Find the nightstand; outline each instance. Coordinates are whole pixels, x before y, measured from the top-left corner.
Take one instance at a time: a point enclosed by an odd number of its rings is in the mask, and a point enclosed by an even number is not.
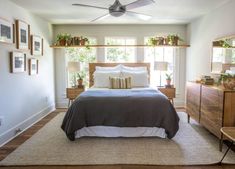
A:
[[[80,87],[68,88],[66,88],[66,97],[69,99],[68,106],[69,107],[77,96],[79,96],[82,92],[86,91],[85,90],[84,86]]]
[[[166,87],[158,87],[158,90],[168,97],[168,98],[174,106],[174,100],[173,100],[175,97],[176,93],[176,89],[173,87],[168,87],[170,88]]]

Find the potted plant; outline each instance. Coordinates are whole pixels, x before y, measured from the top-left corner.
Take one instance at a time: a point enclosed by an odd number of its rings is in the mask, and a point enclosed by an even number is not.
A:
[[[82,87],[83,85],[83,80],[84,76],[81,72],[80,75],[78,72],[78,78],[77,83],[78,81],[78,87]]]
[[[58,45],[63,46],[67,46],[70,39],[71,39],[71,35],[66,33],[64,34],[58,34],[56,40]]]
[[[81,37],[80,44],[80,45],[84,46],[89,44],[89,42],[88,38],[85,38]]]
[[[170,86],[171,85],[172,75],[173,74],[170,74],[166,73],[166,80],[167,86]]]
[[[164,38],[162,37],[154,37],[149,39],[148,40],[148,45],[155,46],[159,45],[163,45],[164,43]]]
[[[170,45],[177,46],[179,41],[184,41],[177,35],[168,35],[165,40],[165,44],[168,45]]]
[[[218,84],[222,84],[226,89],[233,90],[235,89],[235,74],[232,74],[224,73],[222,74],[221,74],[218,82],[220,83]]]

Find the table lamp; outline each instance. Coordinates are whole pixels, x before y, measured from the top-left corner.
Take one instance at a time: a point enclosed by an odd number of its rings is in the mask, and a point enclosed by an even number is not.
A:
[[[68,62],[68,68],[67,66],[68,72],[73,73],[78,73],[80,70],[80,62]],[[77,86],[76,85],[76,75],[74,75],[73,87]]]
[[[154,70],[159,71],[160,71],[160,86],[162,86],[161,79],[161,75],[162,71],[167,71],[168,67],[168,62],[160,61],[155,61],[154,64]]]

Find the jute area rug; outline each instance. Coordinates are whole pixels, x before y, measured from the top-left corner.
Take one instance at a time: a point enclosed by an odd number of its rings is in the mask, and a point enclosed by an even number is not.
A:
[[[60,113],[28,140],[3,160],[0,163],[0,165],[81,165],[130,164],[155,165],[190,165],[213,164],[219,162],[226,148],[225,144],[222,154],[219,150],[219,140],[202,127],[194,122],[189,125],[186,121],[186,113],[179,113],[180,119],[180,129],[177,134],[172,140],[156,138],[82,138],[72,142],[68,140],[63,132],[60,128],[64,113]],[[231,151],[224,160],[225,163],[235,164],[235,153]]]

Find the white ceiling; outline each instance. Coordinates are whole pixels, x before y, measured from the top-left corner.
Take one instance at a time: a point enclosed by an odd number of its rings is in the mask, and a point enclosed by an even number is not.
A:
[[[94,22],[97,24],[185,24],[196,18],[206,14],[212,10],[221,6],[231,0],[155,0],[156,3],[152,5],[146,6],[132,10],[133,11],[153,16],[152,19],[148,21],[144,21],[133,18],[125,15],[117,18],[110,16],[101,21]],[[107,13],[107,11],[102,9],[97,9],[74,6],[70,4],[76,3],[85,4],[103,7],[108,7],[115,2],[112,0],[50,0],[10,0],[13,2],[35,14],[38,15],[54,24],[91,24],[90,21],[98,17]],[[119,0],[124,5],[136,0]]]

